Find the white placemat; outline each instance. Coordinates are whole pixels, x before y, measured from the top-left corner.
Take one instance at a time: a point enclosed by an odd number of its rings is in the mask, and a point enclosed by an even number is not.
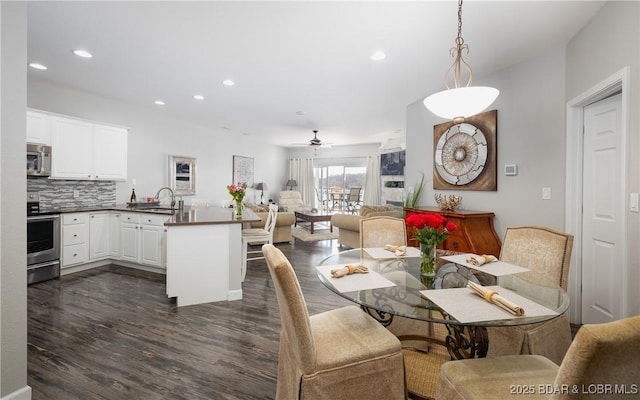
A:
[[[403,258],[412,257],[420,257],[421,254],[419,249],[415,247],[407,247],[404,255],[400,256],[396,256],[395,253],[390,251],[383,248],[364,248],[364,251],[369,254],[372,258],[377,259]]]
[[[395,284],[374,271],[370,271],[367,273],[357,273],[337,278],[333,278],[330,271],[333,269],[337,269],[349,264],[338,264],[336,265],[326,265],[316,267],[319,272],[341,293],[346,292],[372,289],[396,286]]]
[[[497,291],[501,296],[524,309],[524,316],[518,317],[513,315],[494,304],[488,302],[467,288],[425,290],[419,291],[422,295],[432,301],[458,321],[462,323],[470,323],[484,321],[500,320],[518,318],[543,316],[552,315],[559,315],[556,312],[521,296],[507,289],[497,286],[487,286],[487,288]]]
[[[476,254],[460,254],[458,255],[444,256],[439,258],[470,268],[495,276],[509,275],[529,271],[530,269],[500,261],[485,264],[481,266],[476,266],[465,261]]]

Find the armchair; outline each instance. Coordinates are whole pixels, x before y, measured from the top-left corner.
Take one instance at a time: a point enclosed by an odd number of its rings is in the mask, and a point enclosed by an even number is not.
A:
[[[288,190],[290,191],[281,191],[279,197],[279,207],[284,211],[288,211],[292,212],[299,211],[307,211],[311,210],[311,206],[303,202],[300,192],[294,191]]]
[[[632,389],[635,384],[636,391],[640,370],[637,363],[640,356],[640,315],[609,323],[585,325],[580,328],[563,361],[559,366],[543,356],[535,355],[513,355],[490,358],[449,361],[441,367],[437,385],[436,398],[440,400],[487,399],[502,399],[514,397],[545,399],[608,399],[616,397],[615,392],[589,392],[589,388],[607,384],[613,387]],[[532,389],[528,394],[522,391],[516,393],[511,390],[516,386],[526,390]]]

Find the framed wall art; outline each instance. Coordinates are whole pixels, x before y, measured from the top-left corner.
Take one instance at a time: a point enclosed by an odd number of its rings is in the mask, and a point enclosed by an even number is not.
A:
[[[233,155],[233,183],[246,182],[249,188],[253,186],[254,166],[254,159],[249,157]]]
[[[491,110],[465,119],[464,123],[456,124],[451,121],[434,126],[434,149],[433,188],[440,190],[464,190],[497,191],[497,110]]]
[[[173,190],[175,195],[195,195],[196,186],[196,158],[169,155],[169,187]]]

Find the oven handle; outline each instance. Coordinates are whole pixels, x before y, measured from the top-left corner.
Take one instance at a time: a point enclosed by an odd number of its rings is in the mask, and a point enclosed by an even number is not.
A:
[[[55,220],[60,219],[60,216],[58,215],[45,215],[43,216],[29,216],[27,217],[27,221],[47,220]]]

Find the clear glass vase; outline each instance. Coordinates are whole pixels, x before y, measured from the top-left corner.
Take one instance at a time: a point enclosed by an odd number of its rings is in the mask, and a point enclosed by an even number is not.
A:
[[[244,207],[242,203],[242,200],[236,200],[236,204],[235,209],[236,218],[242,218],[243,213],[243,209]]]
[[[424,243],[420,243],[421,258],[420,267],[420,271],[421,275],[426,276],[435,276],[436,251],[436,246],[431,244]]]

